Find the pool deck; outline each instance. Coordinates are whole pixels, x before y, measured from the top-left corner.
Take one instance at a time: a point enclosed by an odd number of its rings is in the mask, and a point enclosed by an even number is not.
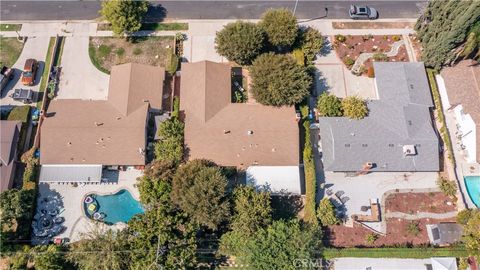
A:
[[[61,215],[66,219],[63,224],[66,228],[65,232],[55,237],[69,238],[71,243],[80,240],[84,234],[86,234],[99,227],[106,227],[106,224],[95,222],[87,218],[84,212],[83,201],[86,195],[93,193],[101,195],[106,195],[115,193],[123,189],[128,190],[136,200],[139,200],[139,193],[136,187],[136,179],[142,175],[142,171],[132,169],[120,172],[118,176],[118,184],[87,185],[74,187],[73,185],[51,184],[40,184],[39,189],[38,206],[45,197],[51,198],[56,196],[60,198],[58,208],[64,209]],[[119,223],[112,226],[107,227],[113,229],[124,227],[124,224]]]

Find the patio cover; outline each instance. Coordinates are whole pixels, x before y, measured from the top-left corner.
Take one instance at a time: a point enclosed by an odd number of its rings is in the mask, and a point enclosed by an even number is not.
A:
[[[298,194],[302,194],[301,188],[300,171],[298,166],[249,166],[246,171],[246,184],[255,186],[258,190],[265,190],[269,191],[273,194],[287,193]]]
[[[102,173],[102,165],[42,165],[40,172],[40,182],[43,183],[67,182],[88,183],[98,183],[101,181]]]

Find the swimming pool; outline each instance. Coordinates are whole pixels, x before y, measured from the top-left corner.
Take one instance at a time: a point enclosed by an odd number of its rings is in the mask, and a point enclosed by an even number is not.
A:
[[[142,206],[139,201],[135,200],[132,196],[129,191],[123,189],[118,192],[114,194],[107,195],[103,195],[91,194],[87,197],[84,202],[84,207],[85,213],[88,217],[93,218],[95,213],[98,213],[102,216],[99,219],[109,225],[112,225],[119,222],[128,222],[133,216],[137,214],[144,213],[144,210]],[[87,204],[87,198],[92,196],[93,202]],[[95,205],[95,207],[91,207],[90,205]]]
[[[480,176],[465,176],[464,179],[466,186],[467,191],[471,199],[476,206],[480,208]]]

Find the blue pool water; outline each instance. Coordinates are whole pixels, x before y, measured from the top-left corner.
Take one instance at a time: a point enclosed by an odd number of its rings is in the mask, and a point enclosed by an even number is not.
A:
[[[475,205],[480,208],[480,176],[466,176],[464,178],[468,194]]]
[[[119,222],[128,222],[133,216],[137,214],[144,213],[144,210],[142,206],[139,201],[135,200],[132,196],[129,191],[124,189],[114,194],[108,195],[93,195],[98,204],[98,212],[103,213],[105,216],[103,220],[105,223],[110,225]],[[86,210],[87,216],[89,216],[87,211]]]

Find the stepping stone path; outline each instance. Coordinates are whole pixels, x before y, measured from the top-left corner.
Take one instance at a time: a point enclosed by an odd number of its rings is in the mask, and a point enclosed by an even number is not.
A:
[[[356,60],[351,70],[353,74],[359,74],[361,66],[362,66],[365,61],[374,56],[377,52],[373,53],[364,53],[360,54],[358,58]],[[404,45],[404,41],[400,40],[393,43],[390,51],[384,54],[388,57],[392,57],[397,55],[399,50],[400,46]]]

